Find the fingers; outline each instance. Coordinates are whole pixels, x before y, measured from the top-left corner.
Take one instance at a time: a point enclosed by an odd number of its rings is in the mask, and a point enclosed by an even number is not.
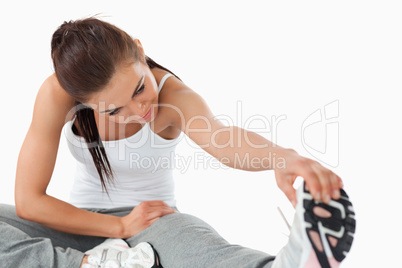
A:
[[[159,219],[159,218],[169,214],[171,214],[176,212],[177,211],[173,209],[169,207],[170,208],[166,208],[156,209],[148,211],[148,218],[149,220],[154,219]]]
[[[331,195],[330,194],[332,191],[331,181],[331,177],[330,174],[326,174],[326,172],[319,163],[315,162],[311,165],[312,170],[313,169],[317,176],[318,181],[320,185],[321,191],[321,198],[324,203],[328,203],[331,199]]]
[[[313,160],[309,160],[310,167],[312,172],[304,178],[310,189],[314,189],[311,191],[316,200],[320,200],[325,203],[329,203],[331,199],[340,199],[340,190],[343,186],[342,181],[337,175],[330,170],[324,167],[319,163]]]
[[[168,206],[164,201],[160,200],[152,200],[150,201],[144,201],[140,204],[146,204],[148,206],[153,207]]]
[[[293,186],[293,184],[296,178],[294,175],[288,175],[288,176],[281,174],[277,173],[276,176],[277,180],[277,184],[278,186],[286,196],[292,204],[294,208],[295,207],[296,207],[297,202],[296,191]]]
[[[332,194],[332,198],[335,199],[339,199],[341,195],[340,194],[340,188],[342,188],[340,183],[341,179],[334,173],[331,172],[331,176]]]
[[[179,213],[177,210],[170,208],[165,208],[161,210],[156,210],[149,213],[148,215],[148,219],[149,225],[151,225],[156,221],[162,217],[168,215],[168,214]]]
[[[292,203],[293,207],[296,207],[297,202],[296,193],[295,189],[293,188],[292,184],[286,184],[280,188],[284,193],[291,203]]]
[[[167,205],[165,202],[158,200],[154,200],[156,201],[145,201],[141,203],[138,207],[140,207],[143,220],[150,222],[153,222],[163,216],[176,212],[176,210]]]
[[[176,213],[177,211],[164,202],[159,200],[160,201],[146,201],[142,202],[138,205],[127,215],[121,218],[122,220],[124,237],[126,238],[134,235],[149,227],[156,221],[162,217],[169,214]]]
[[[301,165],[300,164],[298,175],[299,173],[301,177],[303,177],[305,181],[309,191],[313,197],[317,201],[321,200],[322,194],[321,195],[322,189],[319,177],[316,171],[312,168],[311,164],[306,161]]]

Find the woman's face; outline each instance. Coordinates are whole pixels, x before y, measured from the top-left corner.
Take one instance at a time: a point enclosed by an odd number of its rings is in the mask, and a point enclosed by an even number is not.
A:
[[[144,123],[152,121],[155,117],[158,111],[158,88],[154,77],[148,66],[140,62],[120,67],[107,86],[101,91],[93,95],[89,100],[87,105],[92,107],[98,114],[100,120],[104,119],[119,123]]]

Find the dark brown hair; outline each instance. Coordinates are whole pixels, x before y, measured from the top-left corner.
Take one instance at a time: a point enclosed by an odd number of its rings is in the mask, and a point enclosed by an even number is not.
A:
[[[51,55],[56,76],[60,84],[66,92],[76,100],[76,119],[80,129],[80,134],[84,137],[100,178],[103,189],[107,191],[105,176],[108,182],[113,182],[113,172],[100,138],[94,115],[94,110],[82,104],[86,102],[93,93],[101,91],[109,82],[120,66],[140,61],[148,65],[151,69],[156,67],[171,73],[180,79],[169,70],[157,63],[147,56],[142,57],[139,49],[136,45],[133,38],[125,32],[117,27],[109,23],[93,17],[66,22],[59,26],[52,36],[51,47]]]

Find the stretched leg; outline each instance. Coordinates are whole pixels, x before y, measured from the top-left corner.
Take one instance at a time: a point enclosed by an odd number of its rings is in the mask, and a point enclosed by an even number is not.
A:
[[[14,206],[6,205],[0,205],[0,268],[17,267],[64,267],[69,268],[80,267],[84,254],[83,252],[103,242],[104,238],[91,237],[75,235],[57,231],[37,223],[21,219],[16,214]]]
[[[165,216],[159,219],[148,228],[135,236],[126,240],[130,246],[134,246],[139,243],[145,241],[151,244],[155,249],[159,255],[161,264],[165,267],[185,268],[189,267],[198,268],[196,267],[223,268],[227,267],[234,268],[238,267],[245,268],[270,267],[274,257],[259,251],[250,249],[237,245],[231,245],[225,240],[209,225],[196,217],[187,214],[179,213],[173,213]]]

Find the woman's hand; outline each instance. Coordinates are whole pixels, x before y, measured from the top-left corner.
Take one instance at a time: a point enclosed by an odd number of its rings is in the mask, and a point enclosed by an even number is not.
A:
[[[275,176],[278,187],[283,191],[294,207],[297,205],[296,191],[293,187],[293,183],[298,176],[303,177],[310,192],[313,196],[315,200],[327,203],[332,199],[340,199],[340,190],[343,186],[342,179],[330,170],[324,167],[319,163],[311,159],[300,156],[297,152],[291,149],[284,149],[279,155],[285,159],[285,166],[275,168]]]
[[[134,208],[128,215],[121,218],[123,229],[122,234],[122,238],[128,238],[133,236],[137,234],[150,226],[157,220],[163,216],[173,213],[177,212],[177,211],[168,206],[165,202],[161,201],[144,201]]]

